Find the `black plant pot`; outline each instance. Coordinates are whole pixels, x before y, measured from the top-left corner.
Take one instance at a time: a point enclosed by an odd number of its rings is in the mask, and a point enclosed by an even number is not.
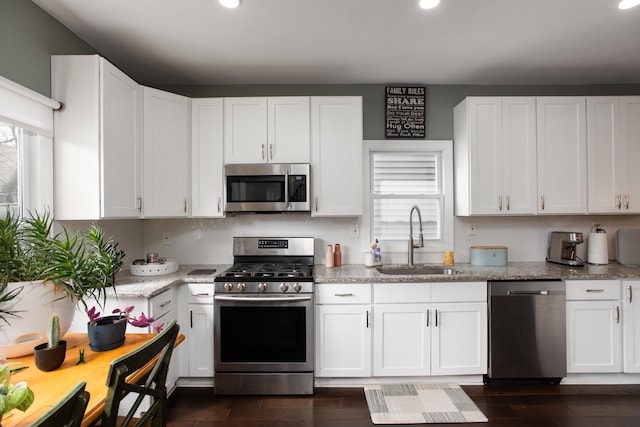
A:
[[[88,332],[90,348],[97,352],[110,350],[121,346],[124,342],[127,323],[126,319],[115,316],[109,316],[102,318],[96,322],[96,325],[92,325],[88,322]]]
[[[34,349],[35,363],[38,369],[46,372],[54,370],[61,366],[65,359],[66,353],[66,341],[60,340],[58,346],[52,348],[48,348],[48,343],[38,344]]]

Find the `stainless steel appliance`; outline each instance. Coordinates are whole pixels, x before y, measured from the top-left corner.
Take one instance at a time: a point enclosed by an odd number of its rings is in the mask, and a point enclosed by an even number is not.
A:
[[[488,289],[489,295],[489,360],[488,373],[485,377],[485,383],[493,379],[510,380],[538,380],[559,383],[566,374],[566,304],[565,283],[559,279],[546,281],[490,281]]]
[[[310,212],[310,164],[238,164],[225,166],[225,212]]]
[[[577,256],[576,250],[576,246],[584,242],[583,233],[579,232],[573,232],[558,231],[549,233],[547,255],[546,260],[550,262],[574,266],[584,266],[584,261]]]
[[[313,394],[314,362],[314,313],[313,278],[314,238],[271,238],[237,237],[233,239],[234,265],[215,278],[214,303],[214,344],[215,394]]]

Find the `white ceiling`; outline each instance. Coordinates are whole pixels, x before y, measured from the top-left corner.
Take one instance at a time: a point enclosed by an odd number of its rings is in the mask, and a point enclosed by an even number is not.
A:
[[[243,0],[239,9],[225,9],[214,0],[32,0],[126,72],[144,84],[168,85],[179,84],[340,84],[344,83],[447,84],[595,84],[640,83],[640,7],[625,11],[617,9],[618,0],[443,0],[435,10],[427,11],[417,7],[418,0]]]

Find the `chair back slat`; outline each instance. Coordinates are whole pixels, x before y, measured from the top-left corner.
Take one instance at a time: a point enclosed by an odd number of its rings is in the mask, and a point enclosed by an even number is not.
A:
[[[166,425],[166,379],[173,350],[179,330],[179,326],[174,319],[158,335],[141,347],[111,362],[106,384],[108,388],[107,396],[101,422],[101,427],[131,426],[145,426],[151,419],[153,427]],[[129,394],[137,395],[136,399],[124,418],[118,421],[118,414],[122,399]],[[150,407],[139,420],[133,418],[145,397],[149,397],[151,401]],[[153,368],[146,375],[136,375],[140,369],[145,367],[150,363],[154,363]]]
[[[79,382],[67,395],[40,418],[31,424],[30,427],[80,427],[90,397],[89,393],[85,390],[86,382]]]

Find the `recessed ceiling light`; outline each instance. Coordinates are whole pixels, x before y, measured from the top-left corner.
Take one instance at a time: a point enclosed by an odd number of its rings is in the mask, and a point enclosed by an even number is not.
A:
[[[236,8],[239,6],[240,2],[240,0],[219,0],[219,3],[223,6],[227,8]]]
[[[628,9],[639,5],[640,4],[640,0],[621,0],[618,6],[620,10],[621,9]]]
[[[431,9],[436,7],[440,2],[440,0],[420,0],[419,5],[421,8],[426,9]]]

